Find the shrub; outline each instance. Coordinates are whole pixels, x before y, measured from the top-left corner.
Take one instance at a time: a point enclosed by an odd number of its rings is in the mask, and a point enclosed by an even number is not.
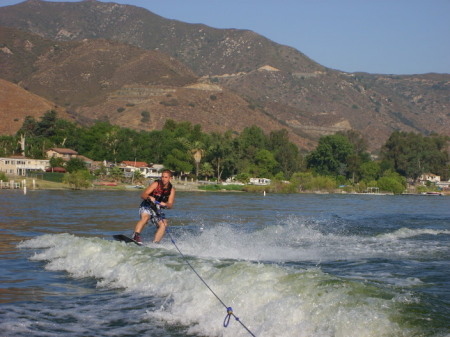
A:
[[[223,185],[215,184],[213,185],[209,185],[199,186],[198,189],[208,191],[219,191],[223,190],[232,191],[242,191],[244,190],[244,186],[240,185]]]
[[[280,180],[274,180],[267,191],[273,193],[296,193],[297,191],[297,186],[291,183],[287,183]]]
[[[310,172],[300,172],[294,174],[291,179],[291,183],[295,186],[298,191],[312,191],[323,190],[330,191],[336,189],[338,185],[335,179],[329,176],[325,176],[317,175],[317,176]]]
[[[401,182],[396,179],[393,177],[383,176],[385,177],[381,177],[378,181],[377,184],[381,191],[390,192],[394,193],[395,194],[401,194],[404,190],[405,189]]]
[[[69,185],[72,189],[76,189],[87,188],[91,186],[91,182],[93,178],[87,170],[79,170],[72,173],[67,173],[64,177],[63,182],[69,184]]]
[[[312,186],[314,190],[325,190],[329,191],[333,190],[337,187],[337,183],[336,180],[329,176],[317,176],[313,181],[313,186]]]
[[[165,101],[161,101],[160,104],[166,106],[178,106],[179,104],[178,100],[176,99],[172,99]]]
[[[5,182],[9,181],[9,180],[4,172],[0,172],[0,181],[4,181]]]
[[[141,113],[142,119],[141,117],[141,122],[145,123],[150,121],[150,113],[147,111],[142,111]]]
[[[262,193],[270,188],[268,187],[270,186],[266,186],[250,185],[245,185],[244,187],[243,185],[243,190],[247,192],[256,193]]]

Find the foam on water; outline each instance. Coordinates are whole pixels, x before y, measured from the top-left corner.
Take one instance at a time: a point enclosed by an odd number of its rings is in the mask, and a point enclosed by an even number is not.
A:
[[[378,238],[395,240],[396,239],[409,238],[424,235],[450,235],[450,230],[446,230],[422,229],[415,229],[405,228],[401,228],[391,233],[387,233],[379,236],[380,237]]]
[[[202,232],[193,234],[174,230],[178,246],[185,253],[196,270],[214,291],[228,306],[232,306],[235,314],[256,336],[351,336],[410,336],[418,333],[402,325],[401,309],[417,300],[408,293],[378,287],[372,284],[337,277],[326,273],[317,267],[299,268],[275,262],[308,259],[318,260],[346,258],[355,253],[366,256],[380,256],[389,246],[385,238],[368,238],[341,236],[334,234],[325,234],[313,227],[292,228],[288,225],[262,229],[253,233],[240,231],[224,225],[206,229]],[[210,336],[249,336],[238,322],[232,321],[227,329],[222,326],[226,310],[185,263],[168,239],[158,247],[142,247],[96,238],[86,238],[65,234],[40,236],[20,244],[20,248],[35,251],[31,259],[45,262],[45,268],[52,271],[64,271],[74,278],[94,278],[99,291],[110,289],[124,289],[123,295],[138,299],[144,297],[150,302],[141,304],[140,314],[135,312],[126,319],[137,320],[145,315],[149,320],[171,325],[186,327],[187,333]],[[79,322],[101,320],[97,311],[102,310],[102,319],[110,313],[111,325],[118,320],[117,308],[122,305],[126,306],[127,301],[120,298],[104,303],[100,310],[98,303],[74,304],[72,308],[64,308],[66,314]],[[350,253],[344,247],[369,244],[369,253],[355,247]]]
[[[179,245],[185,253],[207,258],[234,259],[256,261],[268,261],[277,262],[298,261],[321,262],[341,260],[371,259],[378,258],[401,259],[407,256],[411,258],[432,258],[437,254],[450,254],[448,246],[444,244],[437,244],[435,240],[425,241],[407,240],[426,235],[450,235],[450,230],[414,229],[404,228],[375,236],[334,232],[323,230],[320,223],[309,223],[303,219],[296,217],[289,217],[284,223],[260,228],[254,231],[245,231],[227,224],[204,228],[198,235],[188,231],[179,235],[183,238]]]

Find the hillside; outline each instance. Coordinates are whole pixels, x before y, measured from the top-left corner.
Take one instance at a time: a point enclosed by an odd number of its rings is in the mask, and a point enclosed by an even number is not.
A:
[[[0,77],[18,81],[18,84],[29,91],[41,96],[43,101],[53,101],[53,105],[69,112],[81,125],[89,125],[98,120],[106,120],[114,124],[139,130],[161,129],[167,119],[201,124],[206,132],[232,130],[239,132],[249,125],[256,125],[268,131],[282,129],[283,125],[259,110],[250,108],[249,103],[240,96],[219,85],[205,83],[197,78],[194,73],[176,59],[157,51],[150,51],[133,46],[101,39],[92,40],[57,42],[40,38],[32,34],[10,28],[0,27],[0,41],[4,46],[0,53],[0,73]],[[307,141],[293,133],[291,139],[303,147],[307,147]],[[29,108],[25,104],[22,109],[24,115]]]
[[[27,91],[20,87],[10,82],[0,79],[0,135],[14,135],[19,130],[23,123],[26,116],[32,116],[37,120],[49,110],[56,110],[58,113],[58,117],[73,121],[73,118],[67,114],[65,110],[57,107],[51,102],[45,99]]]
[[[195,82],[196,76],[182,64],[156,51],[148,51],[135,47],[103,40],[84,40],[41,56],[36,64],[38,68],[32,75],[21,81],[21,85],[38,94],[47,97],[54,95],[54,101],[62,105],[68,106],[72,109],[80,106],[91,105],[103,101],[109,93],[120,88],[126,84],[177,86]]]
[[[298,134],[315,139],[322,135],[352,129],[360,131],[368,141],[370,150],[377,150],[394,130],[417,132],[424,134],[434,132],[450,135],[450,76],[435,74],[407,76],[356,74],[340,73],[332,71],[297,74],[288,73],[275,69],[262,68],[248,73],[217,77],[219,83],[251,98],[270,115],[287,124]]]
[[[239,117],[249,116],[248,120],[264,125],[267,121],[269,130],[274,124],[286,127],[301,146],[311,148],[321,135],[349,129],[358,130],[366,136],[370,150],[376,151],[394,130],[412,131],[427,134],[434,132],[450,135],[450,74],[436,74],[401,76],[358,73],[352,74],[329,69],[315,62],[291,47],[280,45],[248,30],[216,29],[201,24],[189,24],[163,18],[139,7],[92,1],[69,3],[58,3],[30,0],[20,4],[0,8],[0,24],[33,33],[33,42],[42,39],[42,49],[52,42],[65,50],[66,43],[77,43],[60,55],[48,54],[39,60],[47,64],[34,63],[40,70],[19,69],[24,76],[20,78],[11,70],[1,76],[67,108],[78,117],[108,118],[115,122],[142,128],[139,122],[143,109],[149,110],[150,120],[148,127],[155,127],[160,117],[166,114],[183,120],[200,121],[206,130],[216,124],[224,126],[231,125],[238,131],[243,122],[229,107],[240,107]],[[147,73],[139,78],[132,71],[116,68],[121,62],[106,61],[99,67],[94,63],[88,68],[89,60],[101,59],[111,52],[133,69],[135,54],[150,56],[144,50],[161,55],[169,55],[181,63],[175,67],[180,76],[175,84],[153,78],[149,82]],[[159,96],[143,94],[148,105],[140,101],[138,106],[118,98],[123,96],[123,88],[138,88],[145,93],[149,86],[162,86],[163,90],[176,90],[178,104],[164,102]],[[215,93],[203,90],[205,100],[200,100],[191,89],[183,88],[190,84],[218,85],[224,94],[214,102],[214,114],[208,106],[208,98]],[[55,89],[45,89],[42,83],[59,82]],[[105,79],[100,70],[111,75]],[[127,113],[117,115],[117,109]],[[136,48],[132,54],[126,50]],[[183,109],[185,103],[189,108]]]
[[[190,24],[164,18],[142,8],[126,5],[93,1],[82,1],[73,3],[49,2],[37,0],[29,0],[19,4],[0,8],[0,25],[18,28],[41,36],[47,39],[58,41],[66,41],[103,38],[137,46],[145,49],[162,51],[176,58],[187,65],[198,75],[228,74],[252,70],[268,64],[287,71],[310,72],[325,69],[295,49],[275,43],[252,31],[232,29],[216,29],[200,24]]]
[[[89,107],[83,107],[77,110],[78,118],[85,121],[92,120],[107,120],[114,124],[138,130],[148,130],[161,129],[167,119],[172,119],[178,121],[188,121],[194,124],[201,124],[203,130],[209,132],[223,132],[227,130],[241,131],[246,127],[253,125],[258,126],[267,132],[283,129],[284,125],[259,111],[251,108],[248,102],[234,93],[217,85],[211,85],[199,83],[179,87],[138,86],[134,85],[125,86],[109,95],[105,101],[97,105]],[[305,149],[309,147],[307,140],[292,132],[291,140]]]

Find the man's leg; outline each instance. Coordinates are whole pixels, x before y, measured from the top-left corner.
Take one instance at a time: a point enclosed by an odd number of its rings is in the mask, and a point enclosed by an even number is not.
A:
[[[164,220],[159,221],[158,225],[154,238],[153,242],[155,243],[159,243],[163,237],[165,233],[166,228],[168,224],[166,219],[162,219]]]
[[[145,225],[148,221],[150,217],[151,216],[147,213],[142,212],[141,214],[141,218],[140,219],[135,226],[134,234],[133,235],[133,239],[137,241],[138,243],[142,244],[140,234],[143,229]]]

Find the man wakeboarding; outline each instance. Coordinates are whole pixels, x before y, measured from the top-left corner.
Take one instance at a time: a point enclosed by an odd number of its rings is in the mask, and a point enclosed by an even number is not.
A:
[[[140,234],[150,219],[156,226],[157,228],[153,242],[158,244],[164,236],[168,223],[164,213],[163,214],[162,209],[172,209],[175,199],[175,188],[171,185],[172,173],[170,170],[164,170],[160,179],[153,182],[142,192],[141,197],[143,200],[139,208],[140,219],[136,224],[132,238],[137,244],[142,245],[142,240]]]

